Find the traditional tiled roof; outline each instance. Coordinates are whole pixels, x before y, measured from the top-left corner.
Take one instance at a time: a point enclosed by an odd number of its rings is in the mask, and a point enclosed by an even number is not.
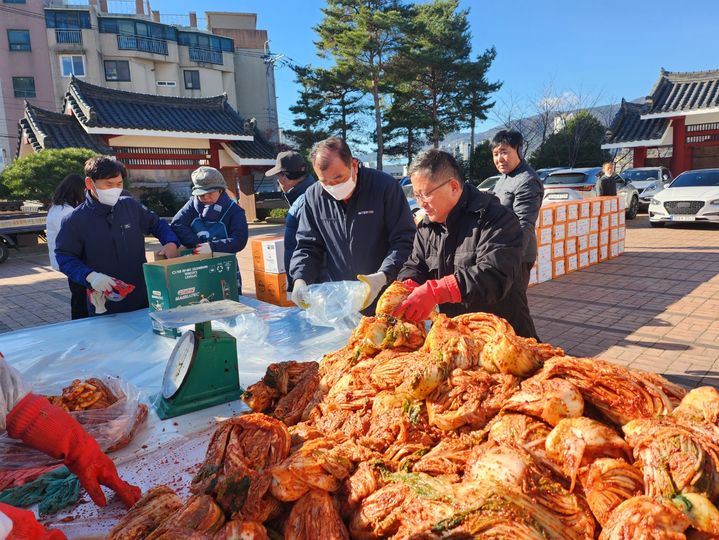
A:
[[[265,140],[255,128],[254,141],[227,141],[226,144],[229,150],[241,158],[250,159],[264,159],[275,160],[277,153],[273,145]]]
[[[692,72],[669,72],[662,69],[658,80],[655,84],[646,100],[649,109],[644,114],[651,115],[655,114],[682,113],[707,109],[719,108],[719,70]]]
[[[111,154],[115,152],[97,137],[87,133],[72,115],[61,114],[36,107],[26,102],[24,117],[19,120],[20,144],[26,138],[36,152],[45,149],[58,149],[72,147],[87,148],[105,154]]]
[[[641,115],[646,113],[648,106],[646,103],[636,103],[628,102],[623,99],[619,109],[606,133],[604,143],[606,145],[644,141],[656,141],[660,140],[665,132],[670,121],[666,118],[655,118],[642,120]]]
[[[73,78],[65,95],[64,110],[70,108],[81,123],[88,128],[127,129],[244,136],[246,123],[228,103],[226,94],[204,98],[181,98],[137,93],[111,89],[90,84]]]

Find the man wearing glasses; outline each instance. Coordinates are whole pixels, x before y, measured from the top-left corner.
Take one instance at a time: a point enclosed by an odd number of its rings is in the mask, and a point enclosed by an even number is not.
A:
[[[410,167],[410,176],[416,200],[426,215],[418,227],[412,253],[397,277],[414,290],[393,314],[411,321],[425,321],[437,305],[441,312],[451,316],[473,312],[489,312],[507,319],[519,336],[530,337],[533,329],[523,286],[516,278],[519,274],[523,251],[522,232],[518,219],[512,212],[501,205],[494,195],[481,192],[463,181],[455,158],[446,152],[432,149],[417,156]]]
[[[365,313],[372,312],[377,298],[384,287],[394,279],[409,255],[416,230],[407,200],[398,182],[388,174],[362,166],[353,156],[345,141],[335,136],[316,143],[311,153],[311,159],[318,181],[305,191],[305,203],[296,237],[297,245],[290,264],[290,274],[294,281],[292,301],[301,307],[306,307],[305,294],[307,285],[322,282],[360,279],[368,284],[368,293],[364,303]]]

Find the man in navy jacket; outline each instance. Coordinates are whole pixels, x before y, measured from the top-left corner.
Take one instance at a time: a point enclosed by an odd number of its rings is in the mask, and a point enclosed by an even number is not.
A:
[[[289,272],[291,259],[297,245],[296,238],[300,217],[304,207],[305,200],[304,192],[316,181],[312,175],[308,173],[305,160],[300,153],[293,151],[286,151],[278,154],[276,160],[276,165],[265,173],[266,177],[277,175],[278,182],[283,194],[289,205],[288,213],[285,221],[284,244],[284,263],[288,281],[286,290],[291,291],[293,283]]]
[[[345,141],[339,138],[332,137],[316,144],[311,153],[312,164],[319,180],[305,191],[305,203],[297,234],[297,246],[290,263],[290,273],[294,281],[292,301],[301,306],[306,304],[303,300],[307,285],[324,281],[361,280],[368,284],[370,290],[364,304],[371,309],[383,288],[396,277],[411,252],[416,229],[407,200],[398,182],[383,172],[363,167],[354,159]]]
[[[105,296],[108,301],[105,306],[108,313],[128,312],[148,306],[143,267],[145,261],[145,235],[152,234],[163,244],[162,254],[169,258],[177,257],[179,241],[168,224],[123,191],[123,182],[126,177],[126,170],[123,164],[111,156],[97,156],[88,160],[85,165],[87,195],[85,202],[63,220],[56,242],[55,254],[61,271],[75,282]],[[124,299],[118,292],[116,280],[120,280],[135,287]],[[89,305],[90,315],[95,315],[95,306]]]

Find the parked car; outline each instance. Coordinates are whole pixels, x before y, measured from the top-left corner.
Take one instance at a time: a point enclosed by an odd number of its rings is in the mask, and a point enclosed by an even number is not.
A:
[[[494,175],[485,179],[477,185],[478,190],[483,191],[489,191],[493,190],[493,189],[500,177],[500,175]]]
[[[566,169],[568,167],[551,167],[549,168],[544,168],[538,169],[535,171],[543,183],[546,180],[547,176],[553,172]]]
[[[649,219],[652,227],[663,227],[666,223],[681,222],[710,222],[719,223],[719,169],[701,169],[686,171],[677,176],[668,187],[660,191],[651,199],[649,207]]]
[[[656,167],[645,167],[625,169],[620,174],[625,180],[632,183],[637,189],[639,193],[639,201],[640,209],[647,210],[652,198],[667,185],[672,182],[672,175],[668,168],[660,166]]]
[[[601,167],[565,169],[550,173],[544,181],[545,193],[543,203],[573,200],[597,196],[595,187],[598,176],[603,172]],[[620,174],[620,180],[617,186],[617,193],[625,199],[627,219],[634,219],[637,215],[639,203],[639,194],[637,189],[623,179]]]

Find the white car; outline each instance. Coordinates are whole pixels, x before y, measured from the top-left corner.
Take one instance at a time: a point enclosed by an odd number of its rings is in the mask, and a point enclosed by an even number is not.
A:
[[[649,207],[649,219],[652,227],[661,227],[668,223],[685,222],[710,222],[719,223],[719,169],[700,169],[687,171],[677,176],[668,187],[660,191],[651,199]]]

